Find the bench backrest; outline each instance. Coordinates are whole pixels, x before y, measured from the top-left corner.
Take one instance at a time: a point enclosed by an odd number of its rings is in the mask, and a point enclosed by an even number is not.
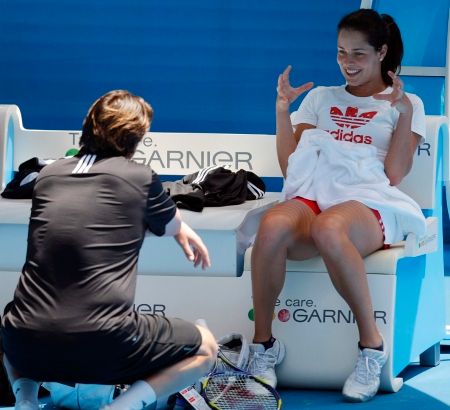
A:
[[[276,155],[275,136],[262,134],[235,134],[150,132],[144,138],[138,147],[134,160],[140,163],[151,165],[153,169],[161,175],[186,175],[197,171],[202,168],[213,165],[229,165],[233,170],[244,169],[252,171],[262,177],[282,177]],[[46,158],[61,158],[69,148],[77,148],[81,131],[28,130],[23,127],[19,108],[14,105],[0,105],[0,158],[2,162],[0,173],[3,188],[20,164],[31,157]],[[427,137],[425,142],[418,147],[411,171],[399,187],[416,200],[423,209],[432,209],[435,205],[435,196],[439,133],[446,131],[446,118],[441,116],[427,116]]]

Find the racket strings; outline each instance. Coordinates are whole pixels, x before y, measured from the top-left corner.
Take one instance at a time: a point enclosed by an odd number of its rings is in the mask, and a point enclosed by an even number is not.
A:
[[[205,389],[205,393],[208,401],[218,409],[225,410],[229,409],[256,410],[275,410],[279,408],[277,399],[270,390],[269,390],[262,384],[251,377],[244,375],[230,374],[216,375],[210,380]]]

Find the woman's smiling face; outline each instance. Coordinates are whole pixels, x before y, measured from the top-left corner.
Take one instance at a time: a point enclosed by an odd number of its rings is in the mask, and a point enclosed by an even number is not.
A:
[[[382,82],[381,69],[381,62],[385,55],[388,47],[384,44],[380,51],[375,50],[373,46],[368,43],[364,34],[358,31],[342,29],[338,35],[338,43],[337,60],[342,74],[347,82],[349,87],[368,86]]]

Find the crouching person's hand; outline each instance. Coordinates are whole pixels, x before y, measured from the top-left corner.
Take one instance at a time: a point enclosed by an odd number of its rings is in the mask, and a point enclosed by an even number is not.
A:
[[[178,234],[174,235],[175,240],[176,240],[183,250],[183,251],[188,259],[193,262],[195,267],[199,266],[201,264],[203,270],[211,266],[208,250],[202,240],[185,222],[181,222],[180,230]]]

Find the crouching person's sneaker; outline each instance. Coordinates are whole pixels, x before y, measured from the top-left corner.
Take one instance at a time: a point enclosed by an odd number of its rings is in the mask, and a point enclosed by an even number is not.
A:
[[[382,368],[386,362],[388,357],[385,343],[383,351],[367,348],[359,350],[357,362],[354,370],[351,375],[347,378],[343,388],[343,396],[347,401],[356,402],[365,402],[373,398],[377,393],[380,383],[380,376]]]
[[[275,370],[275,366],[279,365],[285,357],[285,347],[283,343],[276,339],[272,347],[266,350],[262,344],[249,344],[250,356],[249,365],[247,371],[252,374],[262,379],[274,388],[276,387],[277,381]]]

